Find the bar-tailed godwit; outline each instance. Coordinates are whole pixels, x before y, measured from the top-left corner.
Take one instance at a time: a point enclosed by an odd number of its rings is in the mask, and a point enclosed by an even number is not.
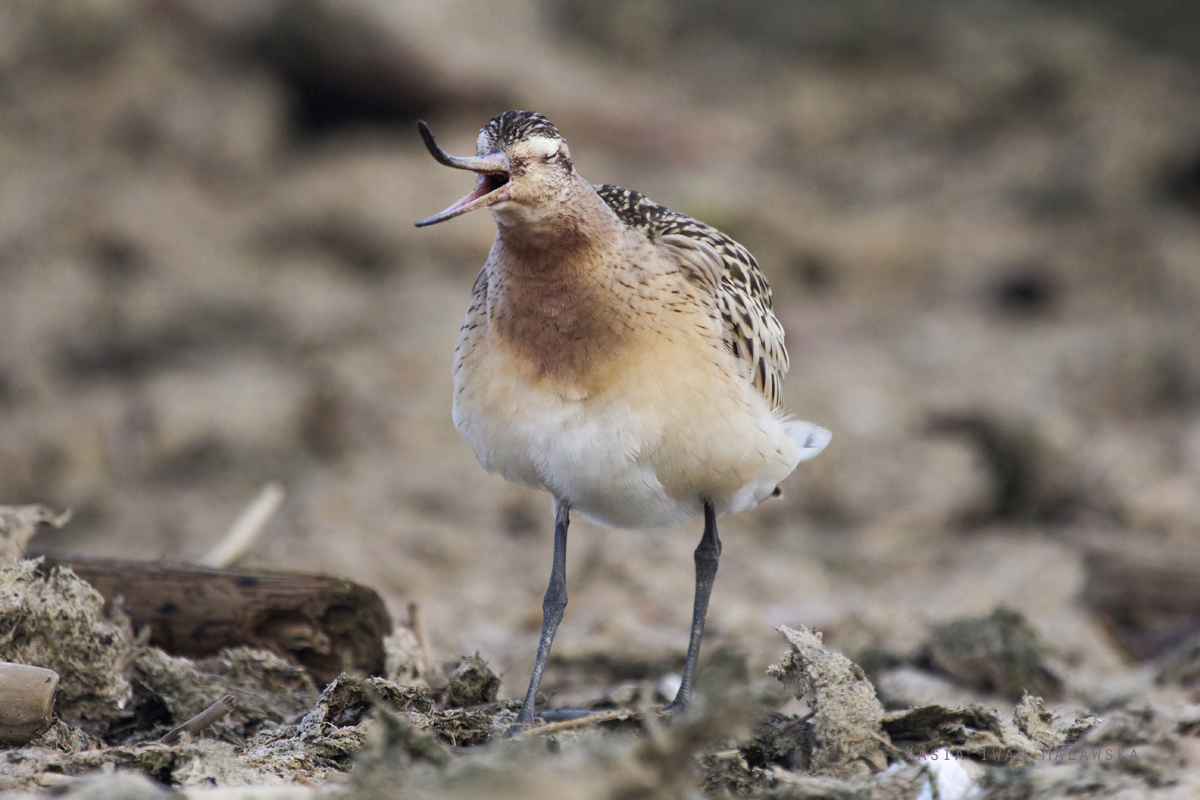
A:
[[[477,280],[455,350],[453,420],[484,468],[512,482],[550,491],[555,515],[554,554],[540,641],[527,694],[513,727],[519,731],[533,725],[535,700],[552,642],[567,603],[565,562],[569,511],[573,509],[604,525],[637,528],[672,525],[703,514],[705,531],[695,552],[696,586],[691,634],[681,684],[667,712],[681,711],[690,700],[709,598],[721,552],[716,517],[753,508],[774,493],[799,462],[817,455],[831,440],[825,428],[790,418],[780,410],[782,380],[788,367],[783,329],[771,310],[771,292],[750,252],[720,231],[654,203],[637,192],[607,185],[596,188],[576,173],[566,141],[544,115],[513,110],[496,116],[480,131],[474,157],[451,157],[438,147],[424,122],[418,126],[428,149],[440,164],[478,173],[475,191],[418,226],[441,222],[479,208],[488,208],[497,222],[497,236]]]

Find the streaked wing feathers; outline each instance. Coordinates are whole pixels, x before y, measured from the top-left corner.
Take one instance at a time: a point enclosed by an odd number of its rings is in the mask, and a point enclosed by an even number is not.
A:
[[[609,184],[596,188],[599,194],[623,222],[643,233],[678,264],[687,279],[711,297],[724,325],[726,348],[743,363],[745,376],[761,391],[774,409],[780,405],[783,378],[789,368],[783,329],[771,309],[771,292],[753,256],[741,245],[718,230],[687,216],[654,203],[640,193]]]

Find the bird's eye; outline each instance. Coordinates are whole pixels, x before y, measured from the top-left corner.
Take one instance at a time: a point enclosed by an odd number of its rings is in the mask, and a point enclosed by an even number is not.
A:
[[[543,156],[543,160],[547,162],[551,161],[555,158],[556,154],[557,153],[552,153]]]

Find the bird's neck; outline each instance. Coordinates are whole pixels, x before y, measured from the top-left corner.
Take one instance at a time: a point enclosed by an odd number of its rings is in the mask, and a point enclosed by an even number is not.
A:
[[[535,376],[579,381],[617,350],[630,328],[631,307],[613,288],[615,273],[623,267],[621,223],[590,186],[582,182],[559,214],[533,225],[501,225],[489,261],[489,314],[497,334],[527,362]]]
[[[556,276],[565,281],[580,277],[572,274],[572,267],[596,267],[608,260],[619,243],[621,223],[603,200],[587,182],[577,176],[557,198],[553,207],[537,215],[524,214],[505,219],[497,218],[497,238],[492,254],[503,256],[501,264],[506,275],[536,277],[543,280]]]

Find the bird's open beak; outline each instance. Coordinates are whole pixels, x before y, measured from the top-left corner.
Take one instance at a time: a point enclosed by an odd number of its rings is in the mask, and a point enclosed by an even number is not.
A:
[[[441,150],[425,122],[418,121],[418,127],[426,147],[438,163],[458,169],[468,170],[478,174],[477,185],[473,191],[443,211],[429,218],[416,223],[417,227],[432,225],[493,204],[509,199],[507,188],[510,176],[507,156],[500,149],[479,157],[453,157]]]

